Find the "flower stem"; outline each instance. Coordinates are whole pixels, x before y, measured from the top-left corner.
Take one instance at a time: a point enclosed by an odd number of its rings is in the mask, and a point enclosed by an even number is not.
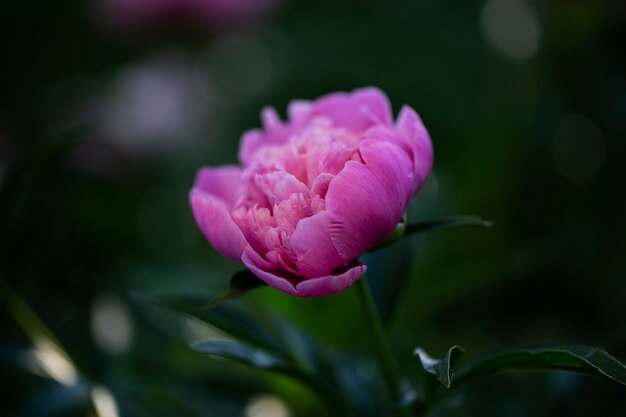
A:
[[[391,399],[394,408],[400,403],[402,394],[400,384],[401,378],[397,363],[392,352],[388,337],[385,331],[379,314],[373,300],[366,277],[357,280],[356,286],[366,315],[371,328],[373,337],[375,340],[376,352],[380,366],[383,372],[389,396]],[[396,408],[398,415],[408,417],[412,415],[406,407]]]

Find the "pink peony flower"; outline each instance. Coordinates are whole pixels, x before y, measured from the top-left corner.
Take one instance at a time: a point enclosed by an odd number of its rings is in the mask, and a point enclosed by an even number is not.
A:
[[[196,221],[206,238],[221,254],[243,263],[264,282],[286,293],[303,297],[330,296],[347,288],[365,273],[366,267],[356,259],[366,251],[380,244],[391,234],[402,217],[411,199],[422,187],[431,169],[433,154],[430,138],[418,115],[408,106],[403,107],[395,124],[387,97],[377,88],[365,88],[349,93],[333,93],[312,102],[294,100],[288,109],[289,120],[284,124],[272,108],[265,109],[262,114],[264,129],[244,133],[239,152],[241,165],[200,169],[189,197]]]

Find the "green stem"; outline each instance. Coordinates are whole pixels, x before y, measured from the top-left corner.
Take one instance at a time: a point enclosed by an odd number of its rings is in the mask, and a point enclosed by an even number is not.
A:
[[[391,398],[394,408],[400,403],[402,395],[400,384],[401,378],[398,366],[392,352],[388,337],[385,331],[371,294],[367,280],[363,277],[357,281],[356,285],[361,301],[375,340],[376,352],[380,366],[383,372],[389,396]],[[398,415],[406,417],[410,417],[412,414],[406,407],[396,408]]]

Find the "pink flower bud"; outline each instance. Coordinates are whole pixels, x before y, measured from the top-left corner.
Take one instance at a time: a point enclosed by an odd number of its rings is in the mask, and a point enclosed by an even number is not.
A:
[[[256,275],[268,284],[286,293],[303,297],[328,296],[344,290],[365,273],[366,267],[356,259],[363,253],[379,245],[394,231],[412,197],[421,189],[431,169],[433,154],[430,138],[417,113],[408,106],[403,107],[395,123],[387,97],[377,88],[365,88],[349,93],[333,93],[312,102],[293,101],[288,108],[288,121],[284,124],[273,109],[265,109],[262,114],[264,129],[245,132],[240,147],[239,158],[242,165],[201,169],[189,197],[196,221],[206,238],[220,253],[244,264]]]

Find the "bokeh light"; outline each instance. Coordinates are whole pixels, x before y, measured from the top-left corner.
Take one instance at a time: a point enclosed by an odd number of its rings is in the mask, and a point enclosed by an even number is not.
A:
[[[128,309],[120,299],[111,295],[101,295],[93,304],[91,316],[91,328],[93,337],[98,347],[107,353],[117,355],[125,353],[131,346],[133,339],[133,326],[130,314]]]
[[[496,51],[504,56],[516,59],[528,59],[536,53],[539,46],[541,34],[540,24],[535,13],[526,0],[489,0],[484,4],[481,14],[481,27],[485,38],[491,47]]]
[[[259,394],[251,399],[245,408],[244,417],[289,417],[290,415],[289,410],[283,401],[271,394]]]
[[[118,406],[116,401],[109,389],[103,386],[96,386],[92,389],[91,396],[92,400],[96,413],[98,417],[119,417],[120,415]]]
[[[123,68],[115,74],[110,86],[103,94],[103,98],[93,106],[92,115],[96,122],[101,137],[112,142],[123,150],[136,153],[160,151],[171,152],[188,145],[202,127],[210,122],[210,90],[206,76],[183,54],[175,51],[160,53],[142,62]]]

